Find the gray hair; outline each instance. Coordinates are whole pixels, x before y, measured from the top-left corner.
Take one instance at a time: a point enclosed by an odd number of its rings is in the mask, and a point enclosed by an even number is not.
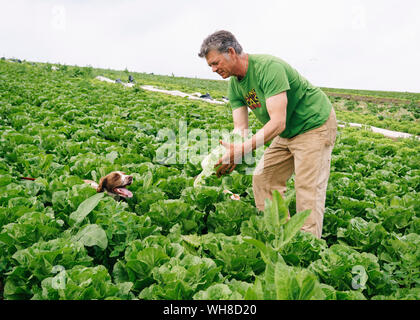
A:
[[[217,31],[207,37],[203,42],[201,46],[201,49],[198,55],[202,58],[206,56],[211,50],[216,50],[222,53],[227,53],[229,48],[232,47],[239,56],[242,52],[242,47],[231,32],[223,30],[220,31]]]

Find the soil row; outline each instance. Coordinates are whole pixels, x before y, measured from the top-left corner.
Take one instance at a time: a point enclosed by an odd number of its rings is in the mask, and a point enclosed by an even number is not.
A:
[[[378,104],[383,103],[405,104],[408,104],[412,101],[405,99],[391,98],[381,97],[365,96],[361,95],[349,94],[341,93],[337,93],[325,91],[325,92],[328,96],[337,97],[338,97],[350,100],[361,101],[370,102]],[[420,101],[417,101],[417,105],[420,106]]]

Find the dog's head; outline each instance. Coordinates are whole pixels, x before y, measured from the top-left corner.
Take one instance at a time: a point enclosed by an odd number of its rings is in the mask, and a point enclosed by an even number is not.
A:
[[[121,196],[125,198],[129,198],[133,197],[132,192],[125,188],[133,183],[133,176],[127,175],[123,172],[119,171],[114,171],[105,176],[101,178],[99,184],[97,188],[97,192],[103,192],[105,189],[109,193],[115,194]]]

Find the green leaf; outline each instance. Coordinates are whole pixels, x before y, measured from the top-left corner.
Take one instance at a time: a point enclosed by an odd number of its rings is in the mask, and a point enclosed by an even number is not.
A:
[[[106,159],[113,164],[116,158],[118,158],[119,155],[117,151],[113,151],[111,152],[106,155]]]
[[[41,283],[42,290],[32,298],[38,300],[88,300],[111,299],[130,299],[133,295],[129,293],[133,283],[129,282],[120,283],[115,285],[112,281],[107,269],[101,265],[93,267],[86,267],[78,265],[68,270],[64,270],[61,276],[62,278],[63,287],[57,286],[57,276],[44,279]]]
[[[291,217],[291,218],[284,226],[284,230],[280,244],[280,247],[282,247],[289,242],[302,227],[303,226],[305,221],[312,211],[308,209],[298,213]]]
[[[13,179],[12,176],[11,176],[7,174],[8,175],[0,175],[0,187],[5,186],[6,186],[11,183],[12,183]]]
[[[315,275],[307,270],[288,266],[283,263],[276,263],[274,267],[274,280],[276,296],[276,299],[281,300],[302,300],[325,299],[325,295],[320,284]],[[266,277],[266,281],[271,281],[272,279]],[[268,265],[266,272],[269,270]]]
[[[74,239],[77,241],[81,241],[85,246],[89,246],[90,247],[95,245],[99,247],[103,250],[107,248],[108,244],[108,240],[105,232],[101,227],[96,224],[89,224],[77,233]]]
[[[311,297],[316,285],[316,281],[315,277],[305,277],[302,282],[301,291],[299,297],[299,299],[306,300],[310,298]]]
[[[274,282],[275,286],[276,298],[278,300],[284,300],[288,299],[289,293],[289,284],[288,282],[290,274],[290,271],[286,264],[277,263],[274,267]]]
[[[151,172],[149,170],[145,175],[143,181],[143,188],[147,189],[151,187],[153,182],[153,176]]]
[[[265,201],[264,220],[266,229],[272,234],[276,236],[281,233],[281,226],[287,222],[289,213],[287,205],[283,198],[278,190],[274,190],[272,196],[272,200],[268,199],[268,197]]]
[[[244,237],[244,241],[249,243],[257,247],[260,251],[262,257],[265,263],[270,263],[270,260],[267,246],[262,242],[258,240],[246,237]]]
[[[9,246],[12,246],[15,242],[15,240],[10,236],[6,233],[1,233],[0,236],[0,243],[3,243]]]
[[[252,238],[246,237],[244,237],[243,240],[257,247],[260,251],[261,255],[263,259],[266,264],[275,263],[279,261],[284,263],[284,261],[281,255],[272,248],[269,244],[265,244],[262,242],[258,240]]]
[[[274,234],[278,234],[280,230],[279,204],[279,200],[278,199],[279,193],[275,190],[273,193],[273,199],[271,202],[269,198],[265,199],[264,221],[267,229],[270,233]]]
[[[150,248],[146,248],[137,254],[136,258],[140,263],[141,261],[142,270],[144,274],[148,274],[153,268],[160,265],[169,259],[168,255],[165,253],[163,249],[159,248],[148,247]]]
[[[229,199],[215,204],[215,211],[209,213],[207,221],[208,231],[217,233],[221,232],[227,235],[232,235],[239,234],[241,225],[243,221],[248,219],[253,215],[257,214],[257,209],[251,204],[240,201],[233,201]]]
[[[78,206],[77,210],[70,214],[70,220],[73,220],[75,225],[77,225],[82,222],[85,217],[98,205],[99,201],[103,198],[105,193],[98,193],[85,200]]]
[[[200,291],[196,294],[193,297],[194,300],[228,300],[232,294],[232,290],[225,284],[219,283],[211,286],[206,290]]]
[[[263,300],[264,298],[263,288],[262,285],[261,281],[257,278],[253,286],[248,288],[248,289],[246,292],[244,299],[247,300]]]
[[[183,235],[181,236],[182,240],[196,248],[200,247],[201,243],[201,239],[198,235],[194,234],[190,235]]]

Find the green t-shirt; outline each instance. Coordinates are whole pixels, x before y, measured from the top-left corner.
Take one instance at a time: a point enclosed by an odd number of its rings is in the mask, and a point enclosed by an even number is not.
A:
[[[332,105],[325,93],[319,88],[314,86],[286,62],[279,58],[267,55],[248,54],[249,60],[248,69],[245,77],[240,81],[234,76],[230,77],[228,97],[233,110],[237,108],[245,106],[249,107],[261,123],[266,124],[270,119],[266,106],[266,99],[282,92],[287,91],[288,104],[287,103],[286,129],[279,135],[284,138],[290,138],[321,126],[328,118],[331,111]]]

